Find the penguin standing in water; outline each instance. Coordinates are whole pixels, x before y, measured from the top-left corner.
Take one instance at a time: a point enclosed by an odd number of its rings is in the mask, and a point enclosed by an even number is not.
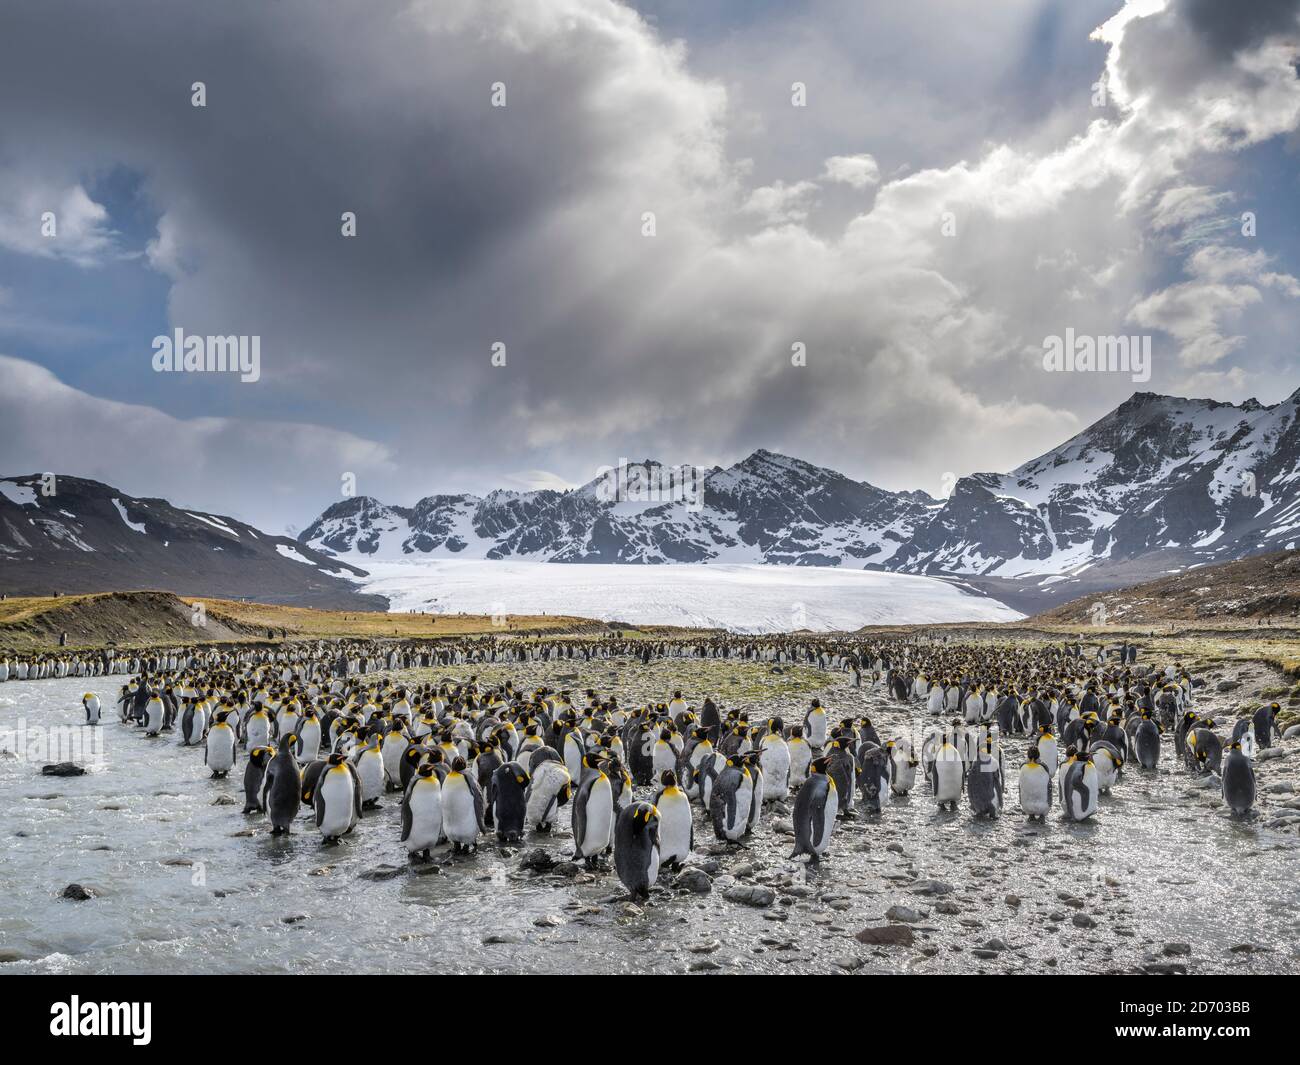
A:
[[[224,778],[235,765],[237,749],[237,738],[234,730],[228,722],[229,713],[225,711],[218,711],[213,725],[208,731],[205,743],[205,764],[211,771],[213,778]]]
[[[101,708],[101,702],[98,696],[93,693],[85,693],[82,700],[86,718],[86,724],[94,726],[100,724]]]
[[[244,775],[244,786],[245,798],[244,815],[266,812],[263,795],[264,778],[268,764],[275,754],[274,748],[264,746],[253,748],[249,753]]]
[[[712,788],[709,800],[709,811],[717,840],[737,843],[747,831],[753,790],[749,777],[749,771],[742,757],[734,756],[728,759]]]
[[[439,844],[443,837],[442,786],[433,764],[425,762],[416,769],[405,790],[401,804],[402,832],[400,837],[412,859],[419,855],[427,862],[431,856],[431,849]]]
[[[329,755],[327,763],[315,790],[314,802],[315,824],[326,844],[337,843],[342,836],[352,831],[361,817],[361,787],[355,768],[341,752]]]
[[[279,835],[288,833],[301,805],[299,766],[294,752],[296,737],[290,733],[281,737],[278,748],[265,773],[262,805],[268,812],[272,827],[272,835]]]
[[[468,772],[465,758],[456,757],[442,783],[442,798],[443,832],[453,845],[453,853],[476,851],[478,836],[484,830],[485,801],[482,789],[472,774]]]
[[[614,804],[613,787],[602,760],[589,765],[589,770],[580,783],[573,803],[572,826],[575,848],[574,861],[582,860],[588,868],[594,868],[600,855],[607,853],[611,846],[614,821]]]
[[[693,851],[693,820],[690,801],[678,784],[675,772],[669,769],[661,775],[661,786],[654,800],[654,805],[659,814],[660,861],[662,865],[668,865],[677,872]]]
[[[1142,710],[1141,719],[1134,733],[1133,746],[1138,764],[1143,770],[1153,770],[1157,768],[1160,756],[1161,744],[1160,740],[1161,730],[1150,710]]]
[[[1061,802],[1068,820],[1082,822],[1095,814],[1098,808],[1098,796],[1099,792],[1097,771],[1092,761],[1085,756],[1081,757],[1076,749],[1072,746],[1067,749],[1067,758],[1059,773],[1059,786]]]
[[[1239,746],[1242,754],[1249,759],[1253,760],[1255,753],[1255,738],[1252,729],[1253,721],[1247,717],[1242,717],[1235,722],[1229,744],[1229,748],[1235,745]]]
[[[144,707],[144,727],[146,736],[158,736],[165,726],[166,722],[166,707],[162,699],[156,692],[148,697]]]
[[[619,812],[614,835],[614,864],[619,879],[628,890],[634,901],[648,898],[650,889],[657,881],[660,864],[660,818],[658,810],[650,803],[642,801],[634,803]]]
[[[1253,806],[1256,792],[1256,785],[1253,767],[1249,758],[1242,752],[1240,743],[1233,743],[1222,759],[1221,785],[1223,800],[1236,816],[1240,817],[1249,813]]]
[[[811,763],[808,777],[796,796],[793,808],[793,821],[795,844],[790,860],[807,854],[811,864],[817,863],[826,855],[835,826],[839,804],[834,781],[829,775],[827,759],[820,758]]]
[[[1031,821],[1035,819],[1044,820],[1051,808],[1052,796],[1052,776],[1039,759],[1040,753],[1038,747],[1032,747],[1028,752],[1026,761],[1019,770],[1019,801],[1021,809]]]
[[[516,842],[523,836],[527,805],[525,790],[529,782],[529,775],[518,762],[511,761],[499,766],[493,774],[493,817],[498,841],[504,843]]]

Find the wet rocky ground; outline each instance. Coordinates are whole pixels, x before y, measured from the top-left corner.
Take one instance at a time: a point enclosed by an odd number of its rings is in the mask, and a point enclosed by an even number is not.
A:
[[[1090,823],[1029,825],[1016,807],[1015,772],[1027,744],[1010,739],[1007,811],[996,821],[974,819],[964,802],[955,813],[938,811],[924,783],[876,817],[840,822],[828,860],[814,869],[790,860],[789,810],[773,803],[744,847],[719,844],[697,813],[697,855],[683,875],[665,878],[646,904],[630,904],[612,871],[590,873],[565,861],[572,848],[567,826],[508,848],[486,838],[477,855],[411,867],[400,844],[396,797],[388,799],[340,847],[323,847],[305,818],[288,839],[270,838],[264,820],[240,814],[238,780],[208,780],[199,751],[144,737],[114,722],[105,726],[106,757],[84,777],[51,780],[21,759],[0,759],[0,798],[12,811],[0,858],[0,957],[6,971],[229,971],[828,972],[1300,972],[1300,774],[1296,738],[1259,763],[1257,816],[1240,822],[1224,809],[1212,778],[1194,778],[1176,763],[1168,739],[1160,771],[1127,773]],[[482,680],[616,693],[625,705],[663,698],[679,687],[696,703],[709,693],[723,705],[797,720],[814,693],[838,716],[869,714],[884,737],[926,727],[923,707],[903,707],[837,673],[686,659],[657,662],[538,663],[466,668]],[[1196,706],[1228,722],[1236,708],[1287,682],[1260,663],[1215,662]],[[0,748],[17,715],[77,722],[82,681],[0,685]],[[86,894],[62,897],[72,883]]]

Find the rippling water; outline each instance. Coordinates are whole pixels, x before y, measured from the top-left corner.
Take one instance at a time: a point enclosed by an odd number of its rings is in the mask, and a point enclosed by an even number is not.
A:
[[[722,940],[712,957],[729,970],[826,971],[842,955],[857,956],[872,970],[951,971],[975,966],[967,948],[996,934],[1012,947],[991,965],[1037,971],[1100,970],[1153,957],[1166,940],[1191,942],[1193,971],[1297,971],[1297,850],[1295,836],[1235,822],[1191,796],[1186,778],[1128,776],[1094,825],[1030,827],[1015,813],[1013,783],[1006,816],[993,824],[973,822],[968,810],[939,815],[922,787],[875,823],[853,822],[838,834],[827,866],[811,877],[782,860],[791,841],[772,832],[769,816],[755,845],[723,864],[758,861],[779,876],[793,872],[797,892],[765,912],[706,896],[657,897],[641,915],[624,913],[620,885],[611,873],[588,883],[522,877],[494,843],[436,873],[412,874],[399,840],[397,800],[391,797],[339,847],[324,847],[305,818],[289,838],[271,839],[261,818],[242,816],[242,764],[227,781],[210,780],[199,749],[181,748],[174,733],[148,740],[109,711],[101,728],[102,762],[83,778],[40,777],[41,761],[0,758],[0,804],[6,812],[0,846],[0,950],[5,972],[267,972],[472,971],[590,972],[682,971],[699,956],[681,948],[704,937]],[[93,689],[109,704],[119,680],[12,682],[0,686],[0,747],[14,749],[19,727],[66,725],[83,734],[80,694]],[[912,951],[870,953],[849,936],[893,904],[934,905],[907,892],[909,877],[934,877],[953,883],[960,917],[925,921],[922,942],[940,949],[931,959]],[[867,709],[891,730],[904,720],[897,710],[832,678],[827,689],[837,709]],[[1062,892],[1085,898],[1100,927],[1076,929],[1058,897]],[[85,903],[59,897],[73,881],[100,893]],[[569,853],[568,834],[536,840],[558,855]],[[392,880],[362,877],[384,863],[404,870]],[[1270,779],[1291,779],[1290,758],[1269,765]],[[613,667],[606,663],[573,687],[602,683]],[[1228,947],[1249,941],[1271,953],[1229,954]],[[559,928],[533,924],[547,914],[564,918]],[[711,832],[697,825],[697,843],[712,843]],[[1010,892],[1024,900],[1014,911],[1003,900]],[[484,945],[490,932],[514,941]],[[224,794],[240,805],[213,805]]]

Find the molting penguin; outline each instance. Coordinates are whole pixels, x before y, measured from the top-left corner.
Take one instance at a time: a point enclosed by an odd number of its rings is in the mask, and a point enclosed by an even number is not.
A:
[[[401,842],[405,843],[409,855],[414,858],[418,855],[429,861],[431,849],[439,844],[443,837],[442,796],[442,785],[432,763],[422,763],[414,772],[405,790],[401,804],[402,829]]]
[[[213,725],[208,731],[205,743],[205,764],[211,771],[213,778],[224,778],[236,763],[237,739],[235,732],[228,722],[229,713],[225,711],[219,711]]]
[[[820,758],[811,763],[809,775],[797,794],[793,807],[793,822],[795,845],[790,859],[808,854],[811,863],[817,863],[826,855],[835,826],[839,805],[835,782],[829,777],[827,759]]]
[[[354,828],[361,816],[361,789],[355,768],[342,753],[335,753],[330,755],[315,791],[314,808],[316,825],[325,843],[334,843]]]
[[[1224,755],[1222,761],[1221,784],[1223,799],[1236,816],[1243,816],[1251,811],[1253,806],[1256,790],[1254,770],[1250,760],[1243,754],[1239,743],[1234,743]]]
[[[568,770],[562,762],[546,760],[538,763],[532,771],[526,795],[526,824],[540,832],[549,832],[555,819],[558,807],[567,803],[572,793],[572,779]]]
[[[891,740],[886,744],[889,754],[890,788],[894,795],[904,796],[910,793],[915,784],[918,761],[913,755],[910,743]]]
[[[660,816],[655,806],[647,802],[637,802],[620,811],[615,828],[614,849],[614,862],[617,875],[634,900],[648,898],[650,889],[657,880],[660,863]]]
[[[1019,770],[1019,801],[1021,809],[1031,821],[1035,819],[1044,820],[1051,808],[1052,796],[1052,776],[1039,759],[1040,753],[1038,747],[1032,747],[1028,752],[1026,761]]]
[[[661,775],[661,787],[655,797],[654,804],[659,816],[660,854],[661,865],[670,865],[676,872],[689,857],[693,848],[693,818],[689,799],[678,785],[676,775],[671,769]]]
[[[511,761],[499,766],[493,774],[492,805],[497,838],[501,843],[516,842],[523,836],[527,803],[525,790],[529,782],[529,775],[518,762]]]

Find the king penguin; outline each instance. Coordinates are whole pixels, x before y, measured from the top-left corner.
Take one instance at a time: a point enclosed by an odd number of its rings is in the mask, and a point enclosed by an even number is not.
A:
[[[334,753],[329,756],[326,767],[316,788],[313,804],[317,829],[326,843],[336,843],[344,835],[352,831],[361,817],[361,789],[355,768],[342,753]]]
[[[416,769],[405,790],[401,804],[402,829],[401,840],[406,846],[408,853],[413,860],[419,855],[427,862],[431,856],[431,849],[439,844],[443,837],[442,798],[442,785],[432,763],[423,763]]]
[[[237,739],[234,730],[228,723],[228,712],[218,711],[215,721],[207,733],[205,744],[205,764],[211,771],[213,778],[224,778],[234,766],[236,761]]]
[[[1223,799],[1236,816],[1240,817],[1249,813],[1253,806],[1256,790],[1254,770],[1250,760],[1242,752],[1240,743],[1234,743],[1222,757],[1221,785]]]
[[[300,772],[294,751],[297,737],[290,733],[280,737],[278,750],[266,770],[263,795],[263,805],[268,812],[272,827],[272,835],[278,835],[288,833],[301,804],[300,791]]]
[[[808,777],[796,796],[793,808],[793,823],[795,844],[791,859],[807,854],[811,863],[817,863],[826,855],[835,826],[839,804],[835,782],[829,777],[827,759],[819,758],[810,764]]]
[[[653,802],[659,814],[660,856],[661,865],[670,865],[674,871],[679,870],[691,854],[693,847],[693,821],[690,801],[679,786],[675,772],[667,769],[660,777],[661,786]]]
[[[1040,760],[1040,753],[1038,747],[1032,747],[1028,752],[1026,761],[1019,770],[1019,800],[1021,809],[1031,821],[1035,819],[1044,820],[1051,808],[1052,796],[1052,777]]]
[[[98,725],[100,722],[101,710],[101,702],[98,696],[93,693],[85,693],[82,700],[86,718],[86,724],[91,725]]]
[[[517,761],[511,761],[500,766],[494,771],[492,794],[493,819],[498,840],[503,843],[517,842],[523,836],[527,804],[525,790],[529,782],[529,775]]]
[[[617,875],[634,900],[646,899],[657,879],[660,865],[660,814],[653,804],[642,801],[634,803],[620,811],[615,828],[614,841],[614,862]]]

